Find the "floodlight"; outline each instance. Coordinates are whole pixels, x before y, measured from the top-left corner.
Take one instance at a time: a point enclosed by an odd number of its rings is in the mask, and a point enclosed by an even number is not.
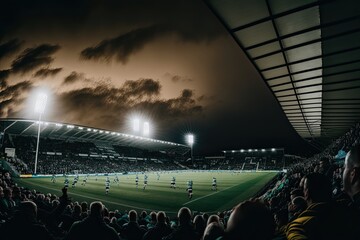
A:
[[[193,165],[193,149],[194,139],[194,135],[192,134],[188,134],[186,137],[187,141],[191,148],[190,149],[190,154],[192,163]]]
[[[252,149],[247,150],[250,152],[252,152]]]
[[[47,95],[43,93],[39,93],[36,100],[34,112],[35,111],[36,113],[43,114],[46,106],[47,99]]]
[[[244,151],[244,149],[241,149],[240,152],[243,153]]]
[[[273,151],[273,152],[277,150],[274,148],[272,148],[271,151]]]
[[[36,150],[35,159],[34,174],[38,173],[37,172],[37,166],[39,147],[40,133],[41,117],[45,110],[47,98],[47,95],[43,93],[39,93],[36,100],[35,107],[34,111],[39,114],[39,120],[37,138]]]
[[[262,149],[262,152],[265,152],[265,149]]]
[[[192,145],[194,142],[194,135],[192,134],[188,134],[187,137],[187,141],[189,145]]]
[[[137,132],[140,130],[140,120],[137,118],[133,120],[133,129],[136,133]]]
[[[143,135],[148,136],[150,132],[149,122],[144,122],[143,129]]]

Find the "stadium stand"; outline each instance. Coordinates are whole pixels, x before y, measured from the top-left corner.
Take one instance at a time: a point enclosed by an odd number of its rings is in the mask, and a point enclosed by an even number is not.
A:
[[[322,0],[314,1],[203,1],[234,39],[277,99],[287,118],[299,135],[305,138],[336,137],[324,151],[310,158],[286,165],[286,170],[281,173],[252,199],[243,202],[226,211],[217,213],[216,222],[211,222],[207,213],[195,213],[187,208],[180,208],[176,219],[171,219],[162,211],[158,212],[156,221],[145,212],[108,210],[101,202],[79,204],[70,200],[64,188],[61,196],[47,194],[17,186],[11,177],[17,173],[32,173],[38,123],[41,124],[41,146],[39,162],[39,172],[44,173],[94,172],[133,171],[186,168],[240,170],[269,169],[283,169],[285,165],[281,158],[271,157],[265,161],[263,157],[237,154],[211,159],[197,159],[193,162],[182,162],[184,154],[189,151],[189,147],[163,141],[137,138],[124,134],[57,123],[51,124],[25,120],[5,120],[0,147],[9,149],[8,155],[0,163],[0,239],[6,239],[133,239],[295,239],[360,239],[360,147],[360,127],[359,122],[343,135],[344,130],[359,120],[359,14],[359,2],[354,0]],[[16,156],[11,154],[11,149],[16,149]],[[115,139],[122,144],[111,144]]]
[[[127,212],[106,209],[102,203],[93,203],[88,210],[86,202],[80,204],[69,199],[65,190],[61,197],[50,194],[46,194],[16,186],[7,170],[2,170],[0,176],[0,233],[1,239],[22,239],[31,236],[30,232],[34,234],[41,239],[71,239],[85,234],[81,227],[72,223],[81,220],[87,222],[96,221],[104,232],[115,239],[161,239],[159,236],[169,239],[216,239],[260,239],[359,239],[358,225],[360,216],[359,209],[360,180],[358,176],[352,175],[352,181],[347,182],[342,179],[343,171],[347,169],[346,177],[351,177],[351,170],[358,171],[349,165],[344,164],[344,154],[339,161],[338,156],[339,151],[351,152],[354,165],[359,163],[359,157],[360,124],[357,124],[345,134],[332,142],[323,152],[301,162],[290,165],[285,172],[280,173],[274,180],[262,193],[258,193],[256,200],[252,199],[239,204],[232,210],[228,210],[211,216],[212,221],[207,214],[193,213],[190,209],[184,208],[179,210],[178,218],[170,219],[165,212],[158,212],[156,220],[153,213],[148,215],[145,211],[139,214],[134,210]],[[110,148],[106,145],[98,145],[83,143],[80,151],[91,151],[98,154],[106,152],[119,152],[119,147]],[[88,161],[74,158],[73,163],[77,167],[84,164],[92,166],[95,170],[97,161],[116,161],[109,158]],[[221,158],[213,160],[215,168],[219,166],[218,162],[234,163],[233,169],[239,164]],[[62,147],[55,141],[49,141],[48,148],[61,151]],[[60,164],[59,156],[49,155],[50,160]],[[137,149],[126,149],[135,154],[138,158],[142,152]],[[20,164],[16,160],[9,158],[10,163],[15,166]],[[14,144],[27,141],[13,138]],[[156,169],[172,167],[162,164]],[[102,212],[102,216],[92,211]],[[90,234],[86,239],[93,239]],[[208,227],[203,226],[201,222],[205,223]],[[98,206],[94,210],[91,206]],[[141,165],[147,161],[141,161]],[[133,237],[129,237],[132,231]],[[26,231],[15,231],[19,229]]]
[[[76,172],[85,174],[96,173],[112,173],[155,171],[160,169],[165,170],[175,170],[179,168],[179,164],[173,161],[182,161],[186,159],[186,155],[190,149],[188,146],[164,141],[95,129],[90,129],[89,127],[68,125],[57,123],[42,123],[39,146],[39,151],[37,173],[44,174],[72,174]],[[29,174],[33,173],[37,138],[36,137],[38,123],[36,121],[17,119],[7,119],[0,122],[6,131],[2,140],[2,153],[8,149],[12,150],[14,156],[7,156],[8,162],[21,174]]]

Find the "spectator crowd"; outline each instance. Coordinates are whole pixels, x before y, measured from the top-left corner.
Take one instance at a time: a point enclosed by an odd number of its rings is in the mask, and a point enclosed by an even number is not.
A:
[[[6,239],[88,239],[161,239],[165,240],[174,239],[204,239],[208,240],[213,239],[255,239],[289,239],[293,240],[304,239],[360,239],[360,164],[359,123],[354,128],[331,144],[320,154],[288,168],[286,172],[279,173],[273,184],[255,198],[240,203],[227,211],[211,214],[194,212],[185,206],[179,210],[176,218],[170,218],[162,211],[148,213],[145,211],[139,212],[132,210],[121,212],[117,210],[108,210],[103,203],[96,201],[91,203],[71,201],[64,187],[61,196],[46,194],[20,187],[15,184],[8,172],[3,171],[0,176],[0,239]],[[345,160],[335,161],[334,155],[339,149],[347,152]]]

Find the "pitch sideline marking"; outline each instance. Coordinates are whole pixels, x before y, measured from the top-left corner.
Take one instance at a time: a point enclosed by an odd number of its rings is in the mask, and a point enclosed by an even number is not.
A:
[[[195,199],[187,202],[183,204],[183,206],[196,201],[202,199],[213,195],[229,189],[237,186],[241,184],[243,183],[240,183],[240,184],[234,185],[224,189],[220,191],[215,191],[217,192],[211,193],[209,194]]]
[[[95,198],[80,194],[76,193],[70,193],[70,195],[74,195],[90,199],[95,200],[93,201],[99,200],[103,202],[107,202],[108,203],[125,207],[133,208],[141,210],[152,211],[163,211],[163,210],[150,209],[144,208],[140,208],[135,206],[119,203],[106,200],[99,198]],[[31,182],[27,182],[30,184],[41,187],[46,189],[53,190],[55,189],[49,187],[43,186],[42,185]],[[171,213],[173,214],[178,212],[165,211],[167,213]]]

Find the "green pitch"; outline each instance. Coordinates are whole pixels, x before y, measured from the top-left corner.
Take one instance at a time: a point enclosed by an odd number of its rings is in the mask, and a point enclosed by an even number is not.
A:
[[[86,201],[89,203],[96,200],[102,202],[108,209],[113,210],[117,209],[121,211],[134,209],[138,211],[145,210],[149,211],[153,210],[157,211],[162,210],[171,215],[176,213],[183,206],[189,207],[192,211],[210,212],[209,213],[230,209],[240,202],[250,198],[256,193],[271,179],[277,174],[273,172],[243,173],[216,172],[183,172],[179,173],[160,173],[160,180],[155,173],[148,174],[148,184],[145,190],[143,190],[143,183],[144,175],[139,174],[139,185],[136,189],[135,180],[135,175],[118,175],[120,181],[119,185],[113,182],[115,176],[110,176],[111,184],[109,194],[105,195],[105,181],[106,177],[98,177],[97,182],[94,176],[89,176],[86,186],[81,186],[84,176],[81,176],[75,188],[72,188],[73,177],[69,177],[69,182],[68,195],[74,201]],[[52,183],[50,178],[39,178],[17,179],[19,186],[27,187],[30,189],[35,189],[43,193],[49,193],[61,195],[61,189],[64,185],[64,177],[56,177],[56,183]],[[189,179],[193,180],[193,198],[189,200],[186,190],[186,184]],[[217,178],[218,191],[212,191],[212,176]],[[170,183],[173,176],[176,177],[176,189],[170,188]]]

